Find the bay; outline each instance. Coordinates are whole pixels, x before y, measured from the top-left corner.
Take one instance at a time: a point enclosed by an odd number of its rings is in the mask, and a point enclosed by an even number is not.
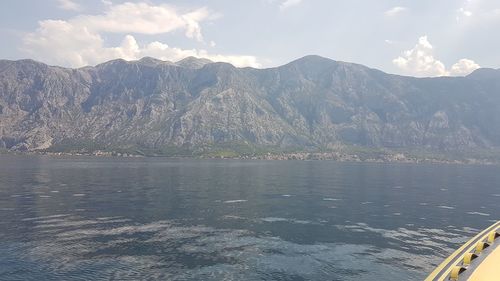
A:
[[[22,156],[2,155],[0,159],[0,280],[330,280],[421,280],[446,256],[480,230],[491,224],[500,217],[500,171],[499,166],[422,164],[344,163],[325,161],[196,160],[192,159]]]

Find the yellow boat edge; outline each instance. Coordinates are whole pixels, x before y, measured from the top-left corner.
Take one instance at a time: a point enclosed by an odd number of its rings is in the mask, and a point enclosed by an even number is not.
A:
[[[500,267],[497,265],[500,264],[500,222],[499,220],[468,241],[462,246],[443,261],[424,281],[460,280],[475,281],[497,280],[500,275]]]

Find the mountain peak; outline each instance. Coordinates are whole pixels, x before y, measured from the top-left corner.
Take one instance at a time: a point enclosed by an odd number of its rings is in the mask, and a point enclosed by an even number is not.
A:
[[[499,78],[500,76],[500,69],[486,68],[480,68],[473,71],[473,72],[466,76],[466,77],[476,79],[486,79]]]
[[[113,65],[119,65],[126,64],[129,62],[121,58],[117,58],[119,59],[115,59],[111,60],[98,64],[95,66],[96,68],[108,66]]]
[[[161,64],[173,64],[173,63],[169,61],[165,61],[151,57],[144,57],[138,60],[137,61],[137,62],[145,65],[154,66]]]
[[[290,64],[301,64],[320,63],[334,63],[337,61],[328,58],[317,55],[306,55],[306,56],[299,58],[289,63]]]
[[[177,62],[176,61],[176,65],[183,67],[188,68],[198,69],[203,67],[204,65],[209,64],[214,62],[210,60],[205,58],[198,58],[193,56],[189,56]]]

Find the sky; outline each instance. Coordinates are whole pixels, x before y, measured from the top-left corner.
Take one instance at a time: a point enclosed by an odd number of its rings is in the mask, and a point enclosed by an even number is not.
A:
[[[104,0],[4,0],[0,3],[0,59],[16,59],[31,58],[48,64],[75,68],[119,58],[134,60],[147,56],[170,61],[177,61],[185,57],[193,56],[231,63],[239,67],[249,66],[259,68],[276,67],[307,55],[318,55],[341,61],[358,63],[390,73],[422,77],[429,76],[463,76],[480,67],[500,68],[500,0],[320,0],[174,0],[170,1],[150,0],[132,1]]]

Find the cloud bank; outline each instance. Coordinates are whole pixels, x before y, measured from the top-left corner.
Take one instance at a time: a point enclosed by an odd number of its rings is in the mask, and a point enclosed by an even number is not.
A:
[[[104,12],[98,15],[80,15],[67,20],[41,20],[36,31],[26,34],[23,39],[22,51],[34,58],[52,64],[73,67],[78,67],[97,64],[111,59],[122,58],[128,60],[135,60],[145,56],[150,56],[164,60],[176,61],[189,56],[206,58],[216,61],[228,62],[238,66],[260,67],[256,57],[250,56],[212,54],[203,49],[180,49],[158,41],[153,41],[140,45],[132,34],[154,35],[179,31],[183,32],[185,36],[198,42],[204,43],[201,27],[202,22],[213,18],[217,16],[205,8],[201,8],[183,12],[167,5],[153,5],[146,3],[129,3],[115,4],[108,3]],[[122,43],[117,46],[108,47],[102,35],[106,33],[125,34]],[[208,45],[215,46],[211,41]],[[71,1],[64,0],[60,3]]]
[[[412,49],[404,51],[402,55],[392,61],[395,66],[396,66],[406,74],[418,76],[450,76],[448,75],[457,76],[461,76],[466,75],[479,68],[481,66],[469,59],[461,59],[456,63],[452,65],[450,69],[447,69],[444,64],[433,56],[433,47],[426,36],[423,36],[418,39],[418,43]]]

